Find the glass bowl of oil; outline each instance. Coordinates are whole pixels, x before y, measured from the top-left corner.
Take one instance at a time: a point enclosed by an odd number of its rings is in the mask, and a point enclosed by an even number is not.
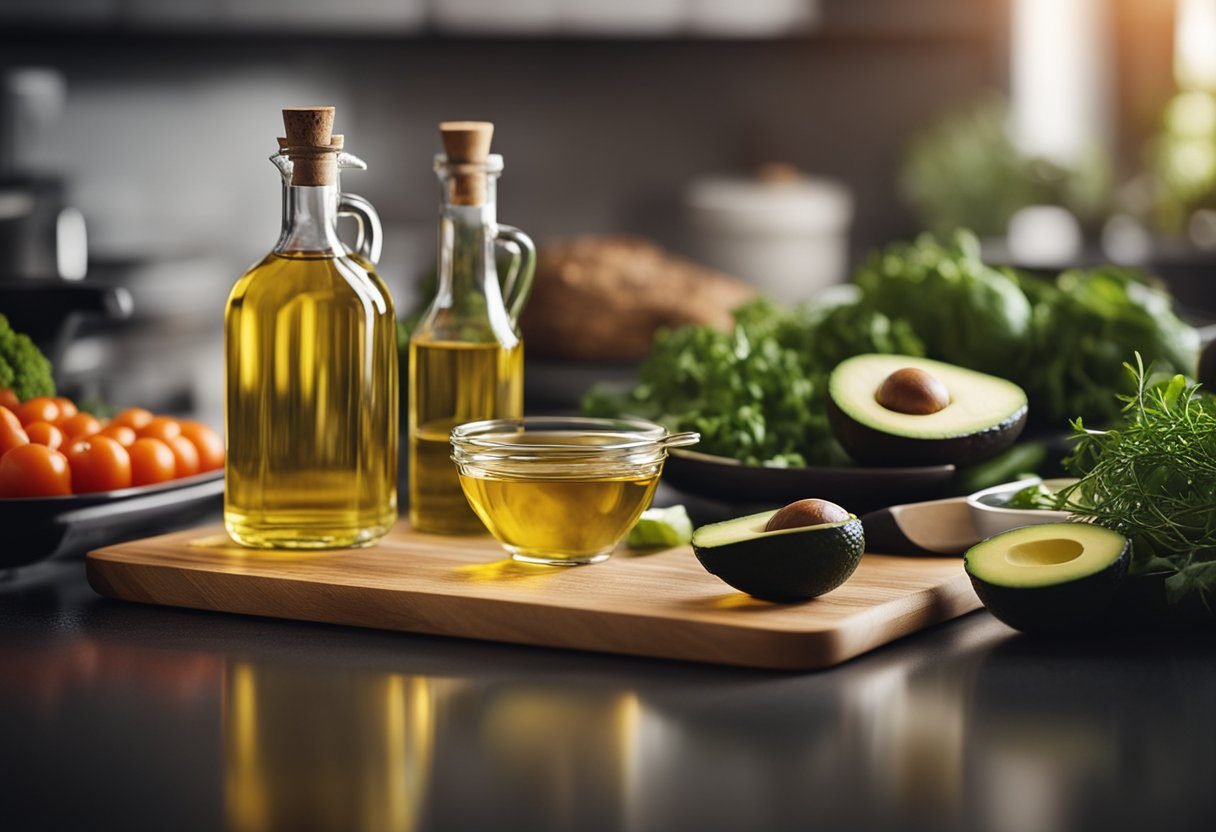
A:
[[[577,565],[606,560],[651,502],[669,448],[697,443],[698,433],[669,433],[663,426],[642,420],[547,417],[527,417],[474,422],[460,425],[451,432],[452,455],[466,499],[490,532],[517,561],[550,565]]]

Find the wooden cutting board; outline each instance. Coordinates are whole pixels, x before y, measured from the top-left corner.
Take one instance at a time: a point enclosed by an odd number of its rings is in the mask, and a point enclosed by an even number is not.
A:
[[[220,527],[197,529],[102,548],[87,556],[88,580],[99,594],[118,599],[208,610],[526,644],[774,669],[805,670],[827,667],[980,607],[959,558],[910,558],[867,554],[849,582],[826,596],[799,604],[773,604],[737,592],[703,569],[687,546],[646,555],[621,549],[606,563],[583,567],[542,567],[512,562],[489,537],[447,537],[415,532],[402,520],[385,539],[371,548],[302,554],[248,550],[232,544]]]

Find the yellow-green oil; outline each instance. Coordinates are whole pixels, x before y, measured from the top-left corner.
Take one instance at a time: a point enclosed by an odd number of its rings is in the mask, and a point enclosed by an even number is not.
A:
[[[450,431],[459,424],[486,419],[521,417],[523,405],[523,343],[506,348],[497,342],[480,343],[433,340],[416,336],[409,344],[409,509],[412,526],[423,531],[454,534],[484,533],[485,527],[470,507],[462,491],[456,467],[451,458]]]
[[[460,474],[460,481],[469,502],[494,537],[519,559],[550,563],[587,562],[606,556],[628,532],[651,502],[659,477],[656,471],[641,476],[564,478],[555,474],[534,478]]]
[[[271,254],[241,278],[230,295],[226,316],[227,424],[225,523],[232,538],[243,545],[265,548],[324,548],[365,545],[385,534],[396,519],[398,384],[395,318],[389,292],[371,266],[354,256],[339,257],[302,254]]]

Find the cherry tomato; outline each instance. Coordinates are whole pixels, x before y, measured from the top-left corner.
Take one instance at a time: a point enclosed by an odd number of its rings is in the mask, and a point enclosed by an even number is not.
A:
[[[217,432],[206,425],[199,422],[188,420],[180,420],[182,436],[192,442],[198,452],[200,465],[200,471],[211,471],[223,467],[225,458],[225,449],[223,439]]]
[[[71,495],[71,473],[66,457],[56,450],[40,445],[31,443],[9,450],[0,460],[0,497],[33,497]]]
[[[194,445],[185,437],[180,435],[167,441],[175,457],[175,478],[181,478],[198,474],[200,470],[200,460],[198,452]]]
[[[90,436],[99,432],[102,428],[101,422],[91,414],[84,412],[80,412],[65,420],[59,422],[58,425],[68,440]]]
[[[129,488],[132,484],[132,461],[127,449],[112,438],[101,436],[93,436],[72,442],[65,451],[70,468],[73,491],[78,494]]]
[[[42,421],[56,424],[59,418],[59,404],[53,397],[35,397],[24,402],[15,413],[23,425],[27,425],[33,422]]]
[[[120,425],[112,423],[100,430],[99,435],[106,436],[115,440],[128,449],[136,440],[137,436],[135,430],[127,425]]]
[[[20,405],[20,401],[14,392],[8,388],[0,387],[0,406],[12,411],[16,411]]]
[[[169,445],[159,439],[141,438],[135,441],[129,449],[133,485],[137,486],[168,481],[174,478],[176,469],[176,457]]]
[[[157,416],[141,428],[137,429],[137,435],[141,438],[150,438],[159,439],[167,443],[171,440],[182,435],[180,424],[173,418],[162,416]]]
[[[46,422],[35,422],[26,426],[25,430],[30,442],[48,447],[54,450],[58,450],[65,440],[64,433],[56,426]]]
[[[53,397],[59,408],[59,413],[58,420],[60,423],[75,416],[79,411],[76,405],[71,399],[64,397]]]
[[[125,425],[137,431],[144,426],[153,420],[154,416],[150,411],[142,408],[135,407],[126,409],[121,412],[112,420],[111,424],[116,425]]]
[[[29,438],[20,421],[16,415],[6,407],[0,405],[0,457],[12,449],[29,443]]]

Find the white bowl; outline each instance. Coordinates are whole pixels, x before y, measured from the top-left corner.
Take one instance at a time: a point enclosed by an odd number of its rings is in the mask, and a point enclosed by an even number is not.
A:
[[[1064,522],[1073,517],[1072,512],[1052,510],[1006,508],[990,503],[1004,497],[1009,497],[1026,487],[1041,483],[1054,491],[1075,483],[1076,479],[1064,478],[1043,480],[1037,477],[1033,477],[981,490],[969,496],[967,502],[973,524],[981,539],[986,539],[1012,529],[1025,526]]]

